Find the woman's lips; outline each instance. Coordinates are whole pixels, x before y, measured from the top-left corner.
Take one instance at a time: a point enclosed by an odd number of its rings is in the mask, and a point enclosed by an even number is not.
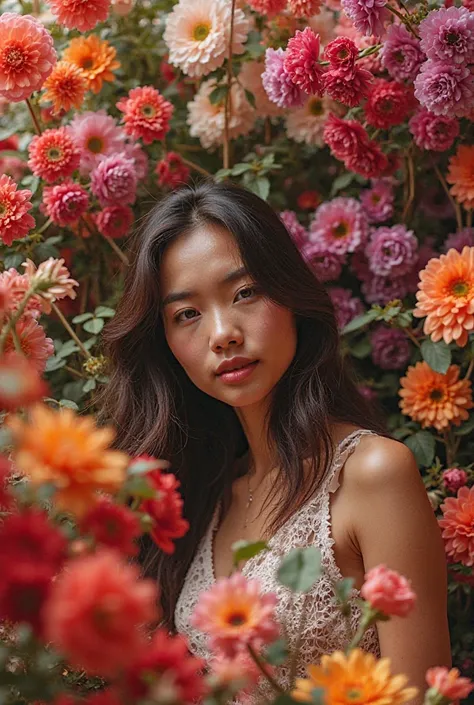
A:
[[[234,384],[242,382],[249,378],[253,373],[259,361],[257,360],[237,369],[225,371],[219,374],[218,378],[224,382],[230,384]]]

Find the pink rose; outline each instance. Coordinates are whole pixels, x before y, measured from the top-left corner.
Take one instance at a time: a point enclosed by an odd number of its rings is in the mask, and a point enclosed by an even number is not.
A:
[[[450,701],[466,698],[469,696],[470,692],[474,690],[474,684],[468,678],[460,677],[460,671],[456,668],[449,669],[444,667],[434,667],[427,670],[426,679],[428,685]]]
[[[406,616],[413,610],[416,600],[416,596],[412,589],[408,580],[396,572],[388,569],[384,564],[372,568],[365,576],[365,581],[361,589],[361,596],[370,604],[372,608],[381,612],[389,616]]]

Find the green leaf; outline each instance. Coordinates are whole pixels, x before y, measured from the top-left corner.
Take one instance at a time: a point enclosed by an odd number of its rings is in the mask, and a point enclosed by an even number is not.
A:
[[[265,661],[274,666],[279,666],[285,663],[289,656],[289,652],[287,643],[285,639],[281,638],[269,645],[264,654]]]
[[[246,89],[244,89],[247,100],[254,109],[256,108],[256,102],[254,94],[250,91]]]
[[[268,178],[264,177],[260,177],[250,182],[248,185],[249,190],[250,190],[264,200],[267,200],[270,190],[270,182]]]
[[[334,588],[336,595],[340,601],[344,603],[348,601],[355,582],[353,578],[344,578],[335,583]]]
[[[153,487],[150,484],[143,476],[133,476],[126,482],[125,486],[126,492],[134,497],[145,499],[152,499],[156,498],[157,490]]]
[[[215,173],[214,177],[217,181],[221,181],[230,176],[231,174],[231,170],[229,169],[220,169]]]
[[[427,467],[432,464],[435,454],[435,447],[436,445],[434,436],[430,432],[422,430],[424,431],[419,431],[405,439],[404,443],[412,450],[419,465]]]
[[[46,361],[45,372],[51,372],[60,369],[66,365],[66,360],[58,356],[53,356]]]
[[[252,165],[248,163],[242,163],[244,162],[236,164],[232,169],[231,172],[233,176],[238,176],[244,173],[244,172],[252,170]]]
[[[5,255],[4,260],[3,259],[5,269],[13,268],[18,269],[22,263],[25,259],[24,255],[14,252],[13,253],[9,253]]]
[[[315,705],[324,705],[325,701],[326,701],[325,694],[325,689],[322,687],[317,687],[311,690],[311,702]]]
[[[58,349],[57,353],[57,357],[65,358],[78,351],[79,349],[76,343],[72,340],[68,340]]]
[[[62,407],[64,407],[72,409],[75,411],[79,411],[79,406],[73,401],[69,399],[61,399],[58,404]]]
[[[210,92],[209,98],[210,104],[214,105],[218,104],[224,100],[228,90],[227,84],[222,86],[218,86]]]
[[[97,317],[107,318],[112,317],[115,315],[115,310],[109,307],[105,306],[98,306],[95,310],[94,315]]]
[[[464,436],[469,434],[474,431],[474,414],[471,414],[470,418],[463,424],[459,428],[454,430],[454,434],[458,436]]]
[[[349,186],[354,179],[354,175],[351,171],[346,171],[341,174],[333,181],[331,189],[331,197],[337,193],[341,190]]]
[[[342,331],[342,335],[352,332],[359,329],[375,320],[379,314],[375,309],[370,309],[370,310],[358,316],[353,319],[346,325]]]
[[[234,543],[232,547],[234,564],[237,564],[241,561],[247,560],[257,555],[261,552],[268,549],[268,544],[264,541],[249,542],[242,540]]]
[[[96,380],[94,379],[88,379],[84,384],[83,389],[84,393],[88,393],[96,388]]]
[[[278,569],[277,574],[279,582],[295,592],[308,592],[321,575],[321,552],[314,546],[307,546],[309,547],[293,549],[283,558]]]
[[[101,318],[93,318],[85,322],[83,326],[84,330],[90,333],[96,334],[100,333],[104,325],[104,320]]]
[[[370,341],[368,337],[364,337],[356,343],[350,346],[349,349],[352,356],[358,359],[362,359],[367,358],[371,351],[371,346]]]
[[[422,342],[421,347],[421,353],[423,358],[433,370],[442,374],[446,373],[451,363],[452,356],[450,347],[443,341],[434,342],[429,338]]]
[[[71,321],[75,324],[79,324],[84,322],[94,317],[92,313],[84,313],[76,316]]]

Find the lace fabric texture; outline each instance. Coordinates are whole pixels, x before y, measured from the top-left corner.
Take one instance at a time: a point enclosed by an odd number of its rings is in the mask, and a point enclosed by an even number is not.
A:
[[[375,434],[371,431],[363,429],[354,432],[344,439],[336,449],[332,464],[316,495],[311,499],[282,526],[268,542],[270,550],[259,554],[243,565],[242,572],[246,577],[259,580],[263,592],[275,592],[278,599],[277,616],[290,647],[294,649],[304,611],[304,623],[301,640],[299,662],[296,669],[297,677],[306,676],[306,665],[318,662],[323,654],[344,649],[357,627],[361,612],[356,602],[360,592],[353,587],[350,596],[351,615],[345,619],[334,602],[333,584],[343,577],[336,563],[333,550],[334,541],[331,534],[330,494],[338,489],[340,472],[347,458],[354,450],[363,436]],[[217,526],[218,514],[217,510],[200,544],[188,572],[176,606],[175,621],[177,630],[188,639],[190,650],[196,655],[207,660],[211,657],[206,637],[190,624],[190,618],[201,592],[210,588],[215,582],[213,563],[213,535]],[[292,548],[302,548],[311,545],[317,546],[321,550],[323,575],[306,595],[296,595],[277,582],[276,573],[281,558]],[[380,656],[378,636],[375,625],[366,632],[360,645],[364,650]],[[264,683],[251,695],[246,697],[246,705],[253,705],[270,696],[271,692]],[[285,665],[279,667],[274,674],[282,687],[290,687],[290,668]]]

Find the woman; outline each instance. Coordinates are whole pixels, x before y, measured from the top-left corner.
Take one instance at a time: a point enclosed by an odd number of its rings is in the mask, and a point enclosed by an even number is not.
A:
[[[249,577],[258,577],[264,590],[276,590],[280,599],[278,614],[293,645],[303,608],[307,611],[298,672],[303,676],[305,663],[316,662],[322,653],[345,647],[348,636],[346,623],[332,601],[331,579],[353,578],[351,629],[355,629],[359,612],[355,602],[367,570],[382,563],[408,577],[419,598],[414,612],[407,618],[394,618],[368,631],[362,644],[365,649],[392,658],[392,673],[404,672],[422,693],[427,667],[451,663],[446,612],[446,567],[441,537],[413,456],[404,445],[387,437],[380,421],[358,391],[340,351],[335,315],[329,296],[308,267],[275,212],[257,196],[229,184],[206,183],[176,191],[155,206],[135,242],[133,260],[119,307],[105,334],[113,369],[102,413],[118,427],[118,446],[132,454],[145,453],[168,459],[181,482],[185,515],[191,524],[188,534],[178,542],[173,557],[155,553],[147,571],[160,582],[165,625],[188,635],[191,651],[206,657],[206,641],[188,622],[200,592],[232,571],[232,544],[239,539],[268,539],[272,550],[247,561],[242,570]],[[276,583],[274,574],[280,553],[312,543],[321,549],[325,574],[308,596],[294,599]],[[284,683],[289,673],[282,668],[279,676]]]

